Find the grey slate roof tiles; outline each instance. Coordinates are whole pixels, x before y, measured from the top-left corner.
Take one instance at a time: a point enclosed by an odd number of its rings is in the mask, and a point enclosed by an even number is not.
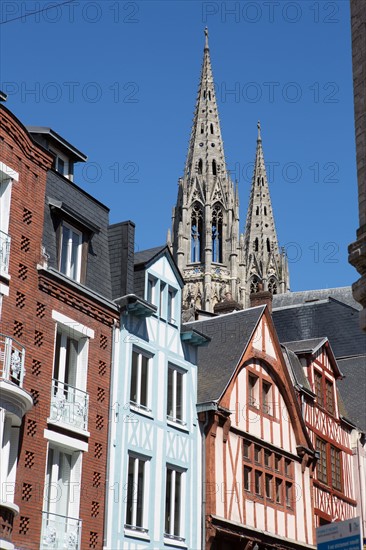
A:
[[[343,379],[337,382],[338,387],[348,413],[346,416],[366,433],[366,355],[359,356],[342,359],[338,361],[341,370],[344,375]]]

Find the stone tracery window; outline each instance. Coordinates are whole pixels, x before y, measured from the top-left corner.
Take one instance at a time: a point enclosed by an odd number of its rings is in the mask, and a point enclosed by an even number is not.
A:
[[[269,279],[268,284],[268,291],[272,293],[273,294],[277,294],[277,283],[275,279],[273,277]]]
[[[222,250],[222,233],[223,217],[222,210],[219,204],[214,204],[212,212],[212,262],[222,263],[223,259]]]
[[[191,223],[191,262],[199,262],[201,261],[203,245],[202,241],[203,235],[203,217],[202,206],[197,202],[192,206]]]
[[[259,281],[258,277],[254,276],[253,277],[250,282],[250,294],[257,293],[259,289]]]

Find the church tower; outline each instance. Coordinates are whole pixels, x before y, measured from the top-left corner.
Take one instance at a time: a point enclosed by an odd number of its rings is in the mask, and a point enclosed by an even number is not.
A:
[[[256,155],[249,203],[244,240],[244,258],[240,265],[244,266],[247,296],[245,305],[249,305],[249,295],[256,292],[261,288],[274,294],[279,294],[289,291],[289,276],[287,258],[284,251],[280,251],[277,238],[263,153],[260,123],[258,121],[258,131]]]
[[[203,64],[187,158],[183,177],[179,179],[177,204],[173,210],[172,223],[172,235],[168,234],[168,242],[186,283],[183,296],[183,306],[213,311],[214,306],[229,292],[234,300],[238,300],[239,210],[238,190],[234,186],[227,171],[214,86],[208,39],[208,31],[206,27]]]

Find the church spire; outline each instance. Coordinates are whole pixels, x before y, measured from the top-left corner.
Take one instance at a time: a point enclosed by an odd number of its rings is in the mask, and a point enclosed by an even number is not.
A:
[[[244,244],[244,253],[246,268],[247,292],[257,292],[259,283],[263,283],[263,290],[269,290],[274,294],[289,291],[289,282],[287,260],[284,252],[279,249],[265,165],[262,145],[261,126],[258,120],[257,129],[258,129],[256,155],[246,224]]]
[[[208,30],[206,26],[205,31],[205,39],[204,54],[197,100],[188,151],[185,171],[185,175],[189,177],[196,174],[201,175],[207,184],[207,177],[211,175],[226,175],[226,165],[218,111],[211,63],[208,36]]]
[[[220,301],[229,290],[236,300],[238,289],[237,284],[238,276],[237,272],[239,231],[239,202],[232,182],[227,172],[212,70],[208,37],[208,30],[206,27],[202,66],[193,122],[183,177],[179,181],[177,202],[173,212],[173,221],[172,240],[173,254],[183,275],[186,284],[183,295],[183,304],[187,306],[194,304],[197,308],[212,311],[216,303]]]

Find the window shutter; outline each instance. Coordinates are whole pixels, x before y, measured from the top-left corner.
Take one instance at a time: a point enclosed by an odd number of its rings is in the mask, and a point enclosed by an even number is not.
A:
[[[81,486],[82,459],[82,452],[74,452],[72,456],[71,463],[71,480],[69,512],[69,516],[73,518],[79,518],[79,517]]]

